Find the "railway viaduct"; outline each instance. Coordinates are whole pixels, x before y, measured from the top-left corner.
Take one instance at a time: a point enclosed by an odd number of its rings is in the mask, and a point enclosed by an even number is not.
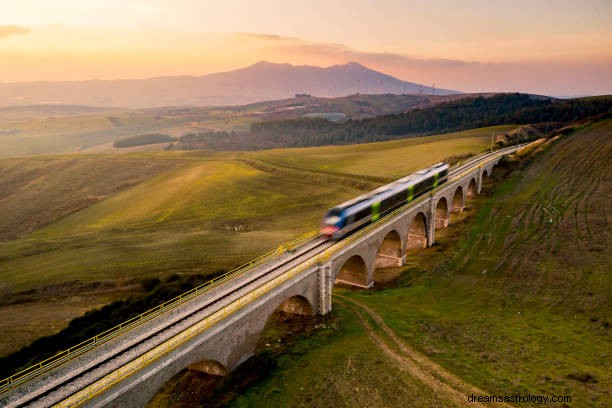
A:
[[[250,278],[239,277],[199,295],[133,328],[66,361],[50,370],[13,387],[0,395],[0,406],[42,406],[143,407],[150,400],[165,382],[186,367],[217,375],[224,375],[252,356],[269,317],[276,311],[303,314],[327,314],[331,312],[333,287],[337,282],[367,288],[375,284],[377,268],[406,263],[406,253],[434,244],[436,231],[449,225],[451,213],[462,211],[469,197],[480,193],[484,179],[489,176],[503,155],[514,152],[517,147],[483,156],[452,170],[446,183],[352,235],[336,243],[325,243],[324,249],[314,253],[307,248],[300,250],[294,249],[249,272]],[[129,350],[120,359],[108,359],[124,350]],[[159,333],[151,338],[150,332]]]

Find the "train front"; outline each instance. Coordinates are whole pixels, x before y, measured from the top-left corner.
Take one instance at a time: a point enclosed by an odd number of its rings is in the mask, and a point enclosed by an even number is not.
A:
[[[328,239],[339,239],[338,232],[342,227],[343,218],[342,217],[342,210],[337,208],[333,208],[327,212],[323,219],[321,230],[321,234]]]

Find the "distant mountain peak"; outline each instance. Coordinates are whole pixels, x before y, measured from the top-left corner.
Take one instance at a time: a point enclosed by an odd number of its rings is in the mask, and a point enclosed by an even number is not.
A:
[[[75,81],[67,83],[59,82],[0,84],[0,105],[16,105],[35,104],[50,101],[60,104],[103,106],[148,107],[191,105],[232,105],[287,98],[297,94],[307,94],[329,98],[358,94],[429,94],[433,92],[431,87],[404,81],[367,67],[353,60],[344,64],[325,67],[302,65],[295,66],[288,63],[275,63],[262,60],[244,68],[202,76],[161,77],[141,80]],[[436,95],[450,94],[459,92],[440,89],[435,89]]]
[[[349,67],[364,68],[368,68],[358,62],[352,61],[350,61],[342,65],[339,66]]]
[[[265,60],[261,60],[252,65],[248,66],[247,69],[252,68],[264,68],[282,67],[286,67],[290,68],[295,66],[288,63],[278,63],[270,62]]]

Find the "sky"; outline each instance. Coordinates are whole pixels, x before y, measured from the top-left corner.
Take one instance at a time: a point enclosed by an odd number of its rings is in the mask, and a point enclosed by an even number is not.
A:
[[[0,82],[143,78],[172,75],[202,75],[244,67],[262,60],[299,65],[327,66],[355,61],[403,80],[468,92],[495,91],[518,91],[560,96],[612,94],[612,0],[378,0],[313,0],[298,2],[280,0],[0,0]]]

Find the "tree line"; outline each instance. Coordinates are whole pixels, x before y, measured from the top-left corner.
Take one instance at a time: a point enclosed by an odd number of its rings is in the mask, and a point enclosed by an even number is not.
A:
[[[299,147],[373,142],[452,132],[488,126],[507,124],[528,124],[548,122],[570,123],[596,116],[609,115],[612,111],[612,100],[610,96],[561,100],[534,97],[526,94],[514,93],[510,94],[499,94],[489,97],[464,98],[402,113],[336,123],[322,118],[305,118],[265,121],[252,124],[249,132],[242,133],[214,132],[187,135],[179,139],[176,148],[196,149],[201,148],[250,150],[278,147]]]

